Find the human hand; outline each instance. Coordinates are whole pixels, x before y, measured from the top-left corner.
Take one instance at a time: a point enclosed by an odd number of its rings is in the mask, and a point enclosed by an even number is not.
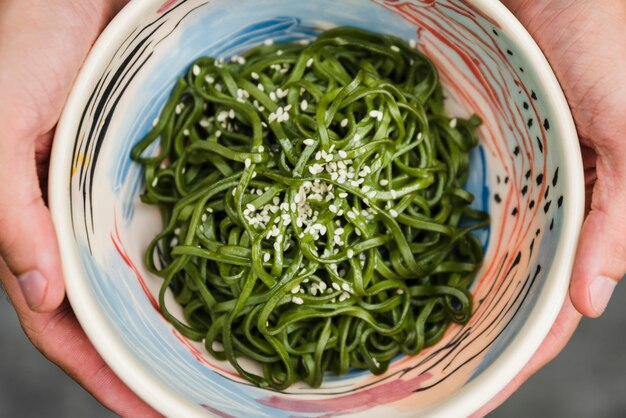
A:
[[[582,149],[586,186],[586,217],[581,234],[571,281],[569,295],[552,329],[533,358],[510,384],[476,415],[482,416],[491,411],[505,400],[526,380],[556,356],[563,348],[573,333],[582,315],[596,318],[604,312],[615,286],[626,272],[626,141],[626,77],[626,2],[619,0],[502,0],[531,33],[549,60],[566,95],[576,123]]]
[[[48,162],[54,130],[75,77],[96,37],[127,0],[0,0],[0,125],[2,129],[0,147],[0,257],[0,279],[17,313],[24,331],[36,347],[49,359],[57,364],[108,408],[123,416],[149,416],[157,414],[128,389],[116,376],[97,353],[82,330],[66,300],[56,236],[45,201]]]

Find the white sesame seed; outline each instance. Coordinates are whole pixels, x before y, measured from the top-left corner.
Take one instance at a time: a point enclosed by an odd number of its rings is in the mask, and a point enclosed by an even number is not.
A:
[[[174,247],[178,245],[178,240],[177,238],[173,238],[170,243],[170,247]]]
[[[259,80],[260,77],[259,77],[258,73],[254,72],[251,73],[251,78],[255,80]]]
[[[315,145],[315,141],[313,139],[309,138],[308,138],[303,141],[305,145],[310,146]]]
[[[397,199],[397,194],[396,190],[391,190],[390,193],[393,199]]]
[[[314,58],[309,58],[306,64],[307,69],[308,68],[312,66],[314,62]]]
[[[400,288],[399,287],[396,291],[396,293],[400,295],[404,294],[404,290]]]
[[[393,51],[396,52],[400,52],[400,48],[398,46],[394,45],[393,45],[389,48]]]
[[[251,165],[251,160],[250,158],[246,158],[244,162],[246,168],[249,168]]]
[[[302,298],[298,297],[293,297],[292,300],[292,302],[299,305],[303,304],[303,302],[304,302]]]
[[[367,194],[368,198],[372,199],[376,197],[376,192],[374,191],[372,191]]]
[[[454,129],[455,127],[456,129],[457,123],[458,122],[456,118],[454,118],[450,120],[450,125],[449,123],[450,128]]]
[[[350,121],[346,118],[342,120],[340,124],[341,127],[346,127]]]
[[[345,232],[343,228],[337,228],[334,233],[335,235],[339,236],[343,234]]]
[[[349,258],[351,259],[354,255],[354,251],[352,249],[348,249],[347,252],[348,259]]]
[[[340,285],[335,282],[332,283],[332,288],[334,288],[336,290],[341,290]]]
[[[336,205],[333,204],[329,206],[329,209],[331,212],[336,214],[338,211],[338,207],[337,209]]]
[[[301,286],[297,285],[291,289],[291,293],[294,294],[299,292],[300,291],[300,287]]]
[[[410,41],[409,39],[409,46],[414,49],[415,47],[416,49],[417,41],[415,39],[411,39]]]
[[[389,183],[390,182],[386,179],[381,179],[379,183],[383,187],[388,185]]]
[[[347,158],[348,155],[347,155],[346,151],[342,150],[341,149],[338,153],[339,156],[343,159]]]
[[[273,44],[273,39],[269,38],[264,41],[264,45],[268,46]]]
[[[205,77],[205,81],[209,84],[213,84],[215,80],[214,77],[213,77],[209,75],[206,76]]]
[[[274,242],[273,247],[276,251],[280,251],[281,247],[280,249],[280,243],[278,240]]]
[[[270,98],[272,101],[276,101],[277,99],[276,93],[275,92],[271,92],[270,94]]]
[[[345,301],[345,300],[350,298],[350,295],[347,293],[345,292],[341,294],[339,298],[339,302],[341,302]]]
[[[355,134],[354,137],[355,142],[359,142],[361,139],[362,138],[360,134]]]
[[[201,70],[201,69],[198,65],[194,65],[192,71],[194,76],[198,76],[200,74]]]
[[[266,263],[270,260],[271,256],[270,253],[266,253],[263,255],[263,259]]]
[[[341,198],[346,198],[348,197],[348,193],[344,192],[340,193],[338,196]]]
[[[235,196],[236,194],[236,189],[233,189],[232,192],[232,196]]]
[[[367,186],[363,186],[361,190],[362,190],[363,193],[366,193],[372,189],[370,187],[366,185]]]
[[[392,208],[389,212],[390,214],[393,218],[397,218],[399,215],[397,211],[393,209]]]
[[[419,132],[417,136],[417,139],[420,140],[423,138],[423,133],[421,132]]]

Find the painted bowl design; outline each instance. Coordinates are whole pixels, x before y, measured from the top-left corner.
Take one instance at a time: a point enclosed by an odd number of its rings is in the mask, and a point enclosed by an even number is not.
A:
[[[51,205],[61,245],[69,298],[80,321],[99,352],[126,383],[156,409],[168,416],[208,415],[246,417],[381,416],[461,416],[470,414],[491,398],[521,369],[549,330],[566,293],[583,207],[583,180],[576,134],[565,99],[549,66],[529,36],[500,3],[488,0],[323,0],[308,1],[255,0],[148,0],[131,2],[104,33],[82,71],[58,129],[51,168]],[[451,326],[440,343],[413,357],[398,357],[381,377],[357,369],[342,377],[329,376],[319,390],[298,384],[281,393],[257,388],[240,378],[227,363],[215,361],[197,344],[185,340],[160,314],[155,299],[161,280],[148,274],[142,262],[146,245],[161,226],[158,211],[138,202],[143,186],[140,167],[129,159],[130,149],[147,133],[178,76],[184,73],[195,58],[205,55],[228,58],[264,41],[285,42],[312,39],[322,30],[337,26],[353,26],[395,35],[413,42],[438,65],[451,113],[461,116],[477,113],[483,120],[480,147],[473,151],[471,173],[467,186],[477,197],[474,206],[491,214],[491,228],[477,232],[487,252],[484,265],[472,288],[475,315],[466,326]]]

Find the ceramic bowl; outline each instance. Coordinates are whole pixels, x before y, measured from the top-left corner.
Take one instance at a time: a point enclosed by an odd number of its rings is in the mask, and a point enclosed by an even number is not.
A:
[[[394,417],[425,416],[468,416],[495,395],[516,375],[539,346],[555,319],[566,294],[584,205],[582,166],[575,128],[565,98],[545,58],[525,30],[497,0],[236,0],[134,0],[116,18],[100,37],[78,78],[57,131],[51,165],[50,188],[51,207],[60,242],[68,295],[77,317],[98,351],[125,383],[154,408],[167,416],[278,417],[346,416],[377,417],[392,413]],[[471,289],[475,299],[474,316],[466,326],[451,326],[440,343],[413,357],[399,356],[381,377],[357,369],[342,377],[329,376],[319,390],[298,384],[281,393],[258,388],[241,379],[227,363],[218,362],[205,353],[201,345],[185,340],[160,314],[154,298],[162,280],[147,273],[142,262],[146,245],[161,226],[157,211],[138,202],[143,187],[140,167],[129,159],[130,150],[149,129],[177,79],[198,56],[230,57],[264,41],[287,42],[314,38],[321,30],[337,26],[355,26],[411,40],[438,65],[451,112],[464,117],[475,111],[483,120],[480,147],[474,151],[468,188],[476,195],[475,207],[490,212],[491,228],[478,233],[486,250],[485,263]]]

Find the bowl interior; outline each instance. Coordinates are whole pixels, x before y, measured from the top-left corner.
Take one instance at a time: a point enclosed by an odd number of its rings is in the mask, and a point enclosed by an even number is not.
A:
[[[470,411],[485,401],[506,383],[480,378],[507,349],[514,354],[518,333],[527,328],[530,347],[535,349],[548,327],[528,320],[540,310],[550,309],[539,298],[550,287],[557,310],[564,293],[570,260],[564,261],[559,245],[563,242],[569,191],[577,176],[568,177],[568,166],[563,167],[564,140],[571,130],[555,109],[551,80],[530,58],[526,44],[495,18],[506,14],[498,3],[489,14],[484,1],[423,0],[403,1],[320,0],[312,1],[263,0],[163,1],[155,0],[131,5],[104,35],[79,82],[83,89],[73,94],[74,116],[68,116],[54,150],[57,160],[66,162],[53,180],[64,193],[55,200],[64,202],[68,243],[77,259],[64,262],[76,274],[68,274],[68,293],[78,316],[100,352],[129,385],[166,414],[212,412],[219,416],[282,417],[347,414],[379,416],[386,410],[406,417],[421,412]],[[160,315],[155,299],[162,280],[147,273],[142,262],[147,244],[161,228],[159,212],[138,202],[143,187],[140,167],[129,160],[130,149],[147,133],[175,82],[199,56],[229,57],[271,38],[276,43],[312,39],[322,30],[337,26],[355,26],[412,40],[438,65],[451,113],[464,117],[476,112],[483,120],[480,147],[473,152],[471,174],[467,187],[477,197],[473,207],[490,212],[491,228],[477,232],[487,251],[484,266],[472,287],[475,315],[465,327],[451,326],[442,342],[413,357],[398,357],[381,377],[357,369],[342,377],[329,376],[320,390],[297,385],[282,393],[255,388],[239,378],[230,366],[205,354],[201,345],[187,341]],[[477,396],[473,404],[456,395],[461,392]],[[566,270],[560,279],[550,272],[558,267]],[[509,364],[509,377],[524,364]]]

